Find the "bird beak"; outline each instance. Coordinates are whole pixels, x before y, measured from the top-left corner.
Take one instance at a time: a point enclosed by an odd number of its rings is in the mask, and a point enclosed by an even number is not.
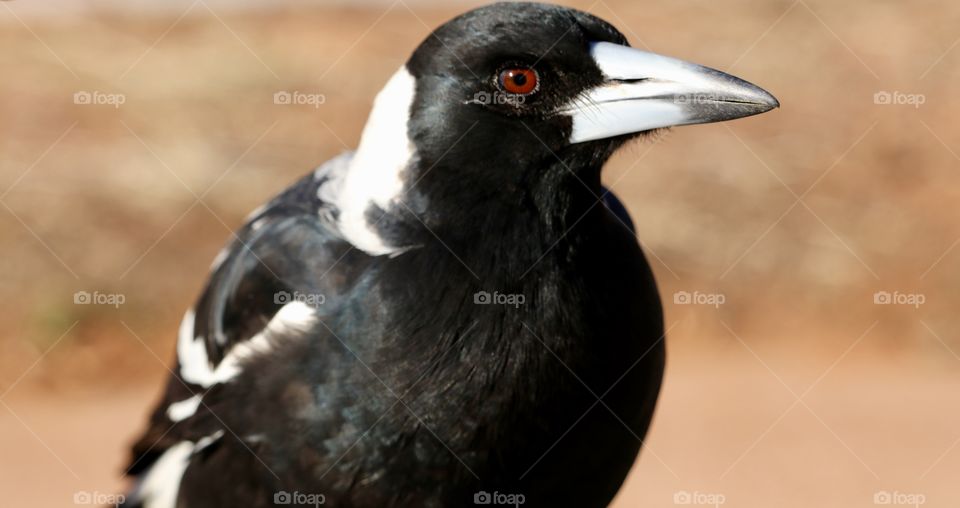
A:
[[[559,112],[572,116],[573,126],[570,142],[577,143],[665,127],[723,121],[763,113],[779,106],[779,102],[768,92],[746,81],[714,69],[617,44],[598,42],[591,45],[591,54],[605,77],[604,83],[583,93]]]

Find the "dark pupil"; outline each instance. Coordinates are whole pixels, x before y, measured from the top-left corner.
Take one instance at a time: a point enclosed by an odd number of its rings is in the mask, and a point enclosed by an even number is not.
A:
[[[525,74],[521,73],[514,73],[512,77],[513,82],[518,86],[522,86],[526,84],[527,80],[527,78]]]

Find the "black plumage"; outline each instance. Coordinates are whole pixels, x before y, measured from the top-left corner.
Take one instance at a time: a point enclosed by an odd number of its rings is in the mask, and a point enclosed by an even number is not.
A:
[[[181,331],[177,367],[143,437],[136,443],[129,473],[139,479],[128,505],[201,507],[311,504],[321,498],[327,507],[469,506],[486,494],[521,495],[525,506],[605,506],[617,491],[640,448],[654,411],[664,367],[663,319],[654,278],[633,233],[625,207],[600,184],[601,167],[613,151],[639,132],[577,142],[573,118],[561,112],[610,80],[590,54],[594,43],[627,44],[611,25],[580,11],[537,4],[499,4],[470,12],[440,27],[416,50],[405,68],[416,84],[405,124],[412,149],[400,172],[403,191],[386,205],[374,199],[361,210],[366,226],[390,251],[381,253],[359,247],[345,221],[344,184],[360,155],[342,155],[300,180],[251,217],[217,265]],[[520,102],[477,102],[477,93],[502,94],[497,78],[505,65],[535,68],[541,88]],[[310,315],[283,322],[277,314],[293,300]],[[513,297],[510,304],[484,302],[485,294]]]

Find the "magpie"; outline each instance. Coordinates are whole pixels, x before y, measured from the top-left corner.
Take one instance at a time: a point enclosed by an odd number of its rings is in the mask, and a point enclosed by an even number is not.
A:
[[[632,48],[611,24],[579,10],[534,3],[497,3],[464,13],[433,31],[378,93],[356,150],[326,162],[253,213],[214,262],[206,287],[181,322],[172,374],[126,469],[134,484],[124,506],[167,508],[302,506],[369,507],[434,507],[508,504],[530,506],[605,506],[613,498],[638,454],[653,414],[664,370],[664,324],[656,284],[624,207],[600,182],[601,167],[627,141],[670,126],[721,121],[758,114],[780,106],[772,95],[752,84],[713,69]]]

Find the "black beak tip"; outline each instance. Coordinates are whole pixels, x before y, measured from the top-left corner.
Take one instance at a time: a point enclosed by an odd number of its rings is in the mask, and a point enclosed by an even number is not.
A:
[[[780,107],[780,103],[778,99],[771,94],[765,90],[759,89],[761,98],[760,103],[762,106],[762,112],[769,111]]]

